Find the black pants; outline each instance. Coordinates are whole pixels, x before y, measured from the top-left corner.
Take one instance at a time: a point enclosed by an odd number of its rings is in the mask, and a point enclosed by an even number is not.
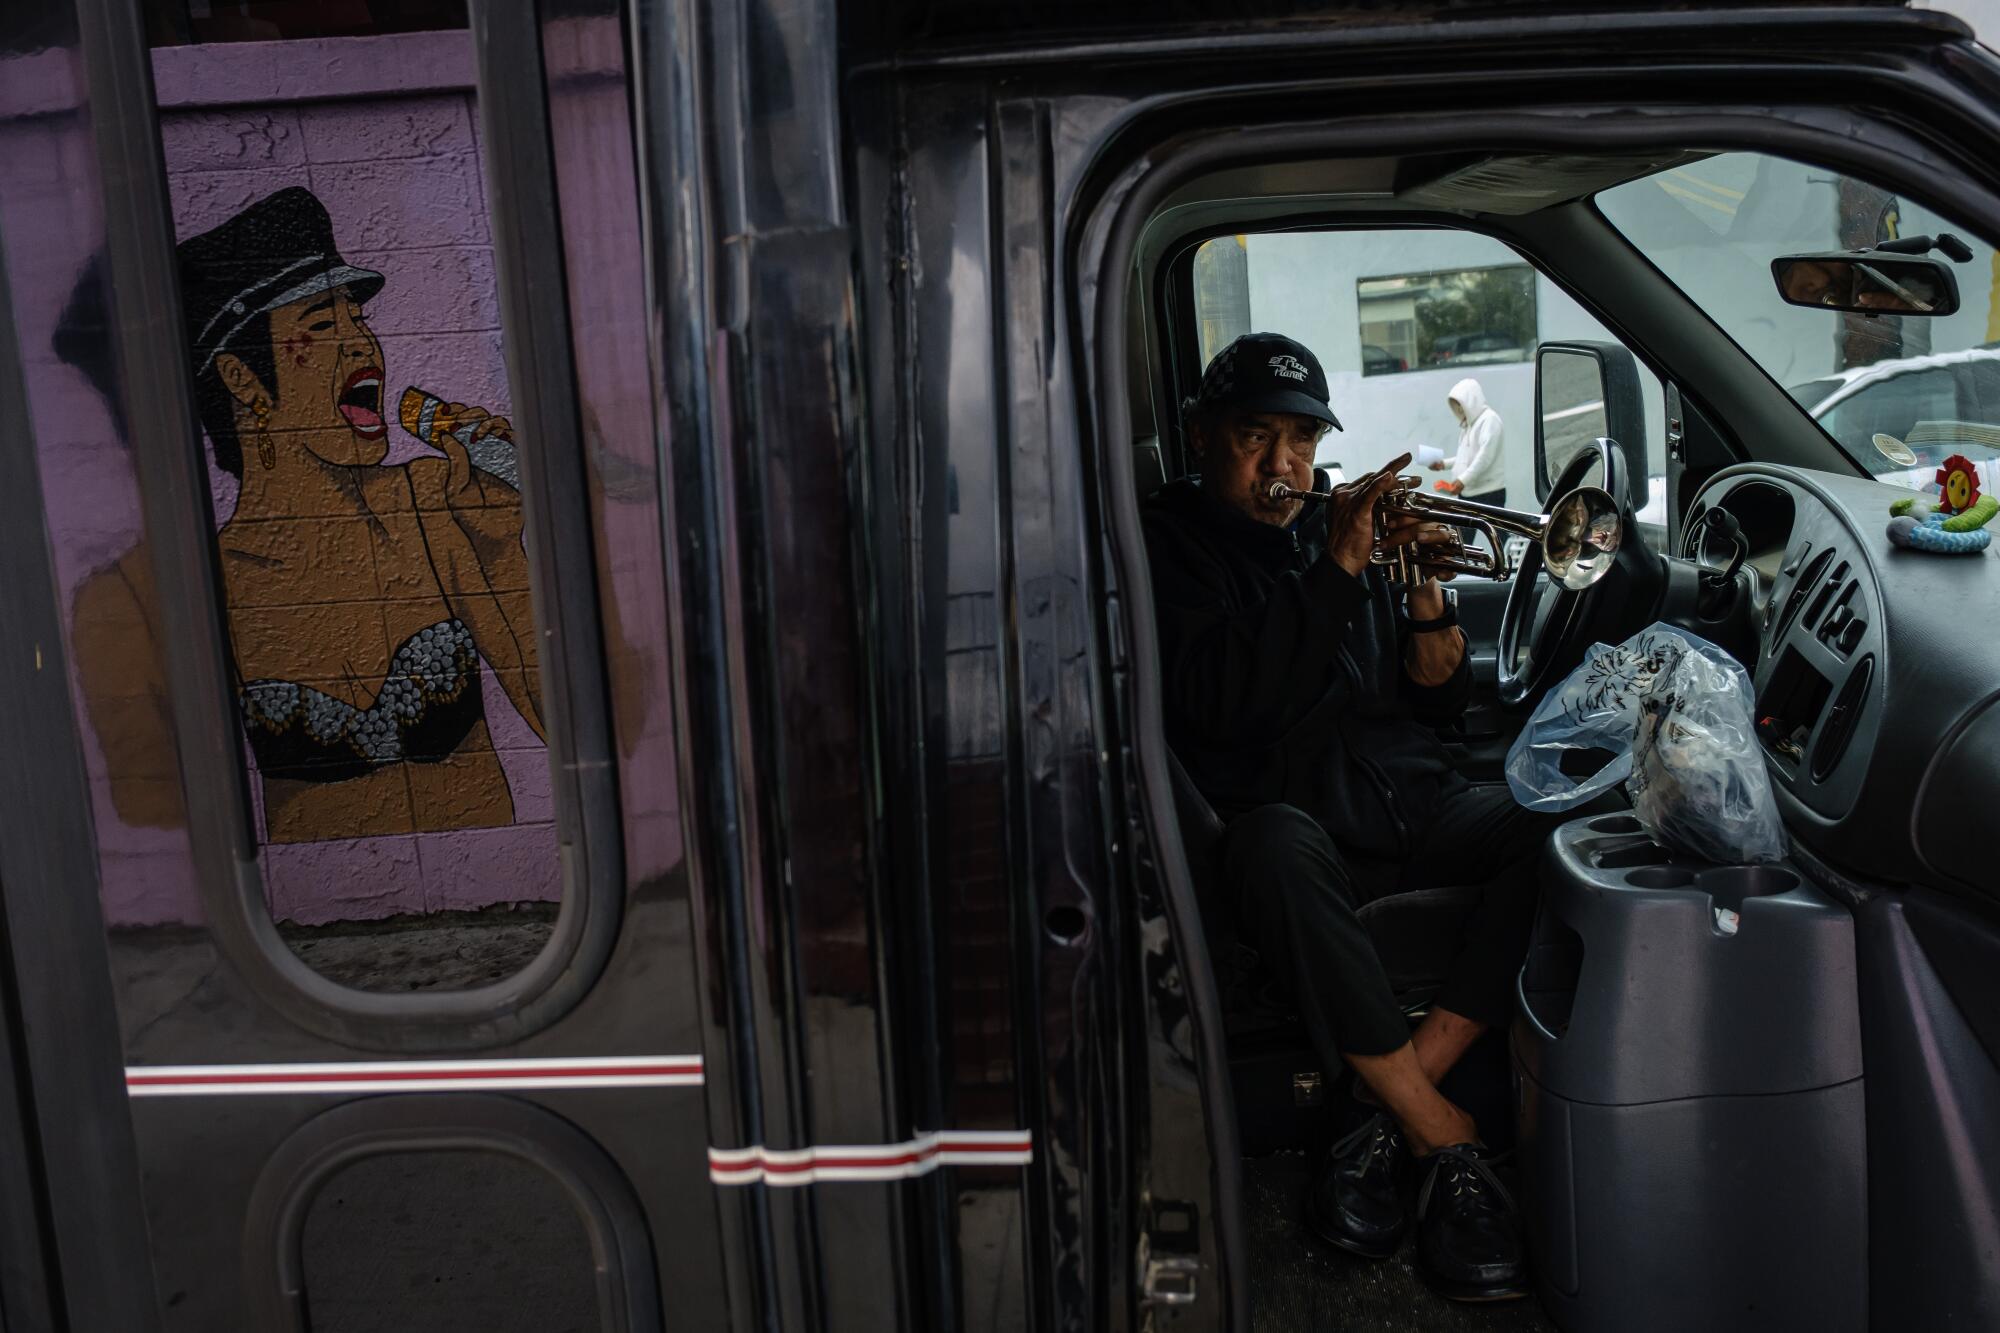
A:
[[[1507,491],[1503,488],[1475,494],[1467,494],[1457,497],[1466,500],[1496,506],[1505,506]],[[1460,527],[1460,534],[1467,545],[1477,545],[1483,534],[1480,530],[1469,527]],[[1501,553],[1497,550],[1493,552],[1497,556]]]
[[[1520,808],[1505,786],[1464,786],[1449,792],[1409,860],[1393,865],[1362,863],[1346,857],[1312,817],[1289,805],[1262,806],[1229,822],[1224,847],[1224,875],[1236,902],[1243,939],[1254,941],[1267,966],[1289,977],[1314,1045],[1331,1070],[1339,1068],[1341,1055],[1386,1055],[1409,1040],[1409,1028],[1366,928],[1355,913],[1363,904],[1388,894],[1454,886],[1479,885],[1478,901],[1460,928],[1452,963],[1435,1005],[1495,1027],[1510,1020],[1514,977],[1524,959],[1540,892],[1543,846],[1551,831],[1574,814],[1544,814]]]

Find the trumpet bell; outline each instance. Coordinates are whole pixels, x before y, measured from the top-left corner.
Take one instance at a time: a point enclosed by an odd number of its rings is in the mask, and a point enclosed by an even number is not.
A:
[[[1582,591],[1600,580],[1612,568],[1622,535],[1622,523],[1617,502],[1603,489],[1585,486],[1565,494],[1551,510],[1546,535],[1542,541],[1544,563],[1551,577],[1568,591]]]

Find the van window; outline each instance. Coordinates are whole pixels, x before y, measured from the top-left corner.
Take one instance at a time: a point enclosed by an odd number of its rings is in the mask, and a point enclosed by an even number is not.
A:
[[[1224,236],[1205,243],[1198,251],[1193,265],[1199,340],[1204,363],[1236,337],[1251,331],[1247,278],[1246,236]]]
[[[1580,339],[1618,342],[1602,324],[1506,245],[1476,233],[1433,229],[1324,230],[1229,235],[1204,243],[1195,255],[1195,308],[1204,363],[1236,334],[1253,330],[1283,333],[1311,347],[1322,362],[1344,431],[1326,433],[1315,462],[1352,478],[1407,451],[1423,460],[1455,457],[1460,430],[1446,399],[1459,380],[1473,378],[1504,424],[1503,473],[1508,504],[1519,509],[1534,504],[1534,348],[1542,341]],[[1651,524],[1665,524],[1664,403],[1659,380],[1641,363],[1640,374],[1647,410],[1648,501],[1637,518]]]
[[[364,60],[345,36],[158,47],[152,54],[184,322],[178,334],[200,420],[234,715],[268,912],[297,955],[353,987],[390,991],[475,989],[516,970],[550,936],[563,887],[522,497],[521,440],[512,425],[469,33],[461,29],[369,37]],[[173,749],[150,566],[139,547],[94,552],[73,591],[86,722],[111,818],[104,820],[106,913],[113,928],[200,922],[192,884],[149,876],[144,868],[180,815],[177,795],[156,757]],[[273,3],[199,8],[284,27],[324,7]],[[86,272],[74,300],[80,312],[94,300]]]

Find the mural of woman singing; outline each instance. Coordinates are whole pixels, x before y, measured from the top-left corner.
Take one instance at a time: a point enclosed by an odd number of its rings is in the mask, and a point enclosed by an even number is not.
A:
[[[507,779],[489,735],[481,685],[488,670],[538,737],[544,732],[520,498],[512,484],[512,433],[505,419],[410,392],[400,419],[441,453],[388,466],[387,365],[364,310],[385,279],[342,260],[325,206],[303,187],[272,194],[177,247],[197,405],[217,466],[241,482],[233,511],[216,536],[241,721],[259,774],[268,841],[277,843],[505,825],[515,817]]]

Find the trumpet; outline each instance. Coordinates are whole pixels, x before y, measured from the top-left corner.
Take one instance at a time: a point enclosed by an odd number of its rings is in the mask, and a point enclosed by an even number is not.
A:
[[[1404,474],[1377,502],[1373,518],[1375,541],[1370,563],[1386,567],[1393,582],[1407,586],[1427,576],[1424,571],[1441,569],[1499,580],[1510,578],[1514,572],[1505,550],[1504,534],[1524,537],[1540,547],[1549,576],[1567,590],[1578,591],[1590,587],[1610,570],[1620,542],[1622,523],[1618,503],[1603,489],[1584,485],[1557,499],[1548,513],[1538,514],[1423,491],[1421,478]],[[1475,529],[1492,544],[1492,552],[1466,545],[1462,538],[1426,545],[1419,559],[1415,543],[1387,544],[1388,524],[1401,515]],[[1278,480],[1267,491],[1271,499],[1326,503],[1332,493],[1298,490]]]

